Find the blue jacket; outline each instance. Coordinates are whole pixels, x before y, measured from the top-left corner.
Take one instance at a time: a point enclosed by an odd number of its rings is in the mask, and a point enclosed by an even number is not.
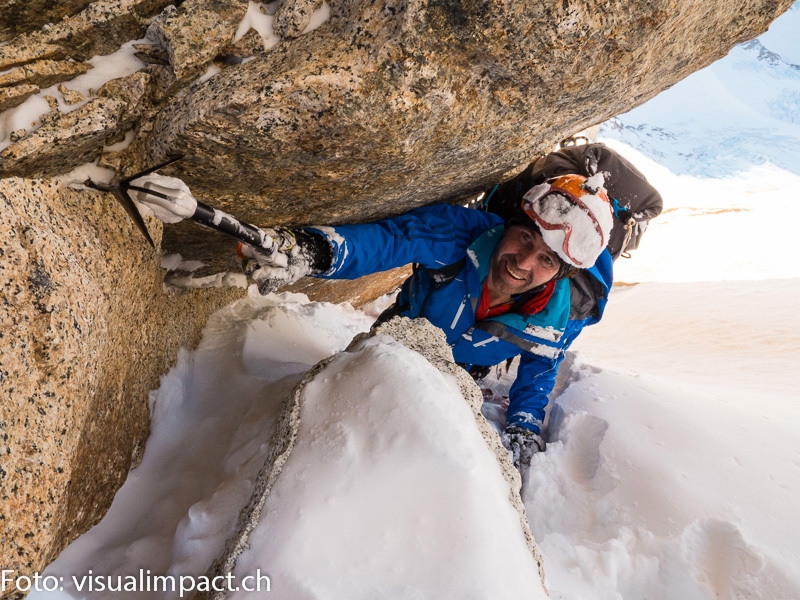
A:
[[[567,350],[584,326],[600,321],[612,280],[611,256],[605,251],[592,268],[582,272],[577,281],[569,279],[558,280],[553,295],[543,310],[533,315],[510,313],[475,323],[475,313],[492,254],[504,232],[503,220],[495,214],[451,205],[433,205],[417,209],[397,217],[373,223],[311,229],[326,236],[335,250],[332,266],[321,278],[350,279],[412,263],[423,266],[404,282],[397,300],[404,316],[425,318],[444,331],[456,361],[469,367],[473,365],[491,366],[521,354],[517,377],[509,392],[508,422],[540,433],[550,392],[555,384],[556,371]],[[432,271],[463,260],[463,266],[455,277],[444,285],[437,286]]]

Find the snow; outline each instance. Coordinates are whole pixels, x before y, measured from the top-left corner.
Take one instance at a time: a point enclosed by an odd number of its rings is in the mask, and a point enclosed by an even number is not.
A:
[[[800,65],[800,45],[797,40],[797,32],[800,27],[800,3],[795,3],[787,12],[771,24],[767,32],[766,32],[759,37],[760,41],[768,48],[779,55],[783,60],[796,65]]]
[[[594,193],[595,193],[602,188],[605,193],[605,180],[606,174],[603,172],[598,172],[587,179],[586,183],[586,187]]]
[[[172,271],[178,270],[190,272],[208,265],[201,261],[193,260],[184,260],[180,253],[171,253],[169,254],[163,254],[160,263],[161,267],[167,270]]]
[[[57,84],[41,90],[16,107],[0,113],[0,151],[11,143],[10,134],[19,129],[29,130],[38,128],[38,121],[51,110],[43,96],[52,96],[58,100],[58,109],[63,113],[70,112],[84,105],[101,86],[112,79],[127,76],[143,68],[145,64],[136,57],[134,45],[149,43],[145,38],[128,42],[112,54],[93,57],[86,61],[93,67],[88,72],[62,84]],[[63,95],[58,89],[59,85],[64,85],[68,89],[80,92],[84,97],[83,101],[70,106],[64,102]]]
[[[147,65],[136,57],[134,45],[153,43],[147,39],[131,40],[122,45],[118,51],[108,55],[96,56],[84,62],[93,66],[88,72],[62,84],[55,84],[34,94],[18,106],[0,113],[0,151],[11,144],[11,133],[18,130],[33,130],[39,127],[41,118],[52,110],[44,97],[52,95],[58,102],[58,110],[63,113],[70,112],[86,104],[101,86],[112,79],[127,76],[145,67]],[[273,31],[273,15],[277,7],[277,1],[266,4],[249,1],[246,13],[235,34],[234,41],[240,40],[250,29],[254,29],[262,38],[266,52],[282,40]],[[330,6],[324,0],[322,5],[312,13],[309,25],[303,30],[303,34],[309,33],[324,24],[330,17]],[[58,89],[59,85],[64,85],[68,89],[80,92],[84,97],[83,101],[70,105],[65,102],[63,95]],[[203,75],[198,78],[199,81],[206,81],[221,71],[219,66],[211,64]]]
[[[111,169],[98,166],[97,161],[90,163],[86,163],[77,167],[71,171],[62,175],[53,178],[57,180],[66,186],[75,187],[81,189],[85,189],[84,183],[87,179],[91,179],[95,183],[109,184],[114,180],[115,172]]]
[[[244,17],[238,27],[233,42],[239,41],[251,29],[255,30],[263,40],[265,52],[280,42],[281,37],[274,33],[273,25],[275,12],[278,6],[277,0],[271,3],[256,3],[251,0]],[[301,34],[306,34],[318,28],[330,18],[331,13],[329,4],[323,0],[321,6],[313,11],[309,23]]]
[[[521,489],[529,523],[543,553],[551,598],[577,600],[660,598],[699,600],[718,598],[800,598],[800,520],[795,516],[800,487],[799,402],[800,321],[794,303],[800,292],[800,266],[792,253],[774,252],[776,227],[798,219],[800,208],[790,201],[798,177],[769,165],[717,181],[675,175],[620,143],[608,139],[660,187],[667,213],[652,224],[634,257],[617,261],[619,277],[602,322],[581,334],[563,367],[549,423],[547,452],[536,456]],[[510,592],[478,591],[526,579],[518,542],[495,533],[506,517],[497,513],[500,484],[491,477],[477,485],[467,463],[484,476],[487,458],[468,442],[467,413],[452,384],[408,351],[376,340],[355,353],[341,355],[306,394],[301,441],[268,503],[270,517],[256,533],[235,574],[267,573],[276,597],[469,597],[467,582],[477,597],[518,597]],[[279,403],[310,365],[346,346],[355,333],[367,329],[389,298],[364,312],[308,301],[301,294],[260,297],[252,290],[248,298],[212,316],[198,351],[181,353],[178,364],[153,393],[153,429],[142,464],[131,473],[103,522],[68,547],[46,572],[59,575],[137,573],[139,568],[177,576],[200,575],[221,549],[253,487],[253,479],[266,454]],[[502,404],[513,376],[513,372],[492,379],[493,398],[483,411],[499,430],[504,426]],[[716,255],[710,263],[696,239],[697,220]],[[770,206],[779,213],[773,228],[760,225],[760,212]],[[736,207],[737,227],[717,208]],[[695,252],[683,255],[674,248],[687,240]],[[744,242],[754,259],[739,251]]]
[[[666,199],[664,212],[649,225],[641,245],[635,252],[635,259],[616,261],[614,279],[618,282],[681,282],[791,278],[799,274],[794,216],[797,209],[797,191],[800,187],[800,176],[768,164],[752,167],[729,177],[713,178],[675,175],[649,158],[613,139],[603,139],[610,147],[621,150],[637,164]],[[675,230],[680,230],[680,243],[676,243]]]
[[[560,398],[548,453],[538,457],[524,491],[531,526],[547,558],[567,551],[566,566],[579,554],[596,566],[585,578],[588,585],[603,580],[606,596],[707,598],[710,588],[721,597],[795,598],[800,592],[795,568],[800,527],[793,513],[800,487],[800,472],[795,440],[800,417],[797,395],[798,336],[785,327],[796,319],[792,301],[800,290],[800,279],[758,281],[758,287],[729,282],[681,284],[644,284],[615,293],[601,329],[589,330],[576,344],[580,353],[566,377],[574,382]],[[646,559],[657,562],[652,577],[643,578],[633,567]],[[557,521],[570,514],[598,527],[578,527]],[[549,570],[552,587],[557,589],[558,571]],[[617,558],[603,566],[603,556],[609,552]],[[672,300],[679,300],[669,312],[663,306]],[[698,555],[697,545],[707,548],[707,556]],[[566,589],[577,583],[568,575]],[[587,476],[585,469],[590,465],[596,470]],[[683,573],[694,570],[694,581]]]
[[[309,23],[303,31],[302,34],[307,34],[323,25],[331,16],[331,12],[330,5],[324,0],[321,5],[321,6],[313,12]]]
[[[267,4],[257,3],[251,0],[248,5],[248,8],[242,21],[240,24],[234,37],[234,42],[237,42],[251,29],[255,30],[261,37],[264,43],[264,51],[268,50],[279,42],[281,38],[274,33],[273,28],[274,12],[277,7],[277,2]]]
[[[800,351],[796,300],[800,295],[800,269],[787,226],[800,216],[795,193],[800,177],[767,164],[721,180],[675,175],[622,143],[604,139],[638,166],[665,197],[665,214],[654,221],[631,260],[619,259],[615,266],[617,281],[601,324],[583,331],[559,375],[562,389],[549,418],[547,453],[535,456],[522,491],[531,528],[543,552],[552,597],[568,599],[645,598],[799,598],[800,519],[795,516],[800,489],[800,454],[796,447],[800,418],[798,398]],[[495,398],[509,390],[514,369],[492,382]],[[485,413],[503,427],[502,400],[485,405]]]
[[[315,597],[323,590],[334,597],[371,598],[378,590],[393,598],[414,598],[434,593],[440,598],[483,597],[544,597],[537,569],[519,527],[519,516],[507,502],[509,490],[495,458],[483,441],[453,377],[441,374],[422,357],[387,338],[373,338],[356,351],[339,355],[304,396],[299,440],[267,502],[265,523],[256,529],[234,575],[240,582],[250,573],[270,573],[272,595],[281,598]],[[69,581],[88,575],[116,578],[140,571],[175,576],[202,575],[233,532],[238,514],[252,493],[255,475],[264,461],[282,400],[312,364],[342,349],[357,332],[366,330],[374,319],[357,310],[309,302],[305,296],[286,294],[261,298],[252,288],[250,297],[216,313],[209,322],[200,346],[195,352],[181,351],[176,365],[151,395],[152,428],[142,463],[130,475],[103,521],[71,545],[49,568],[48,574],[66,579],[65,587],[80,597]]]
[[[342,349],[356,333],[367,328],[371,320],[359,313],[330,305],[310,304],[302,296],[260,297],[255,292],[249,299],[216,313],[209,321],[199,348],[193,352],[180,351],[177,364],[162,380],[159,389],[151,393],[151,432],[142,462],[131,473],[102,522],[67,548],[49,569],[66,578],[87,574],[90,569],[96,574],[136,573],[140,567],[161,574],[201,574],[221,551],[253,489],[253,479],[264,462],[270,433],[274,426],[280,399],[287,395],[302,373],[321,359]]]
[[[423,357],[386,337],[369,339],[357,351],[341,354],[306,389],[301,407],[301,424],[297,443],[262,509],[266,517],[250,539],[250,550],[241,557],[235,572],[238,580],[259,570],[271,573],[272,597],[290,600],[307,597],[360,598],[477,598],[545,597],[536,567],[519,526],[519,515],[507,502],[509,490],[495,457],[483,441],[469,406],[463,401],[454,378],[442,374]],[[233,593],[233,599],[247,596]]]

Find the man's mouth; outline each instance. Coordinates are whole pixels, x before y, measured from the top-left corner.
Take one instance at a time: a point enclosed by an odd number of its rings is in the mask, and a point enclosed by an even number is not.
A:
[[[505,268],[508,274],[514,279],[518,281],[525,281],[527,277],[521,276],[520,276],[513,271],[511,269],[508,262],[505,263]]]

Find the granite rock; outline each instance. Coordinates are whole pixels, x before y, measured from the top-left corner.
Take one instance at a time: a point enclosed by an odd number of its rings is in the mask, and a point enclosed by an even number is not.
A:
[[[157,44],[138,48],[147,65],[135,74],[111,82],[69,114],[53,110],[35,131],[16,130],[0,157],[0,189],[0,412],[0,525],[3,529],[0,565],[23,572],[40,571],[70,540],[100,519],[142,445],[147,431],[147,392],[170,365],[180,345],[194,345],[208,312],[234,297],[236,290],[208,289],[165,294],[158,259],[111,196],[18,177],[51,177],[102,155],[104,145],[130,131],[137,134],[128,148],[100,157],[123,177],[180,153],[186,157],[163,172],[184,178],[199,199],[258,225],[331,224],[366,221],[437,201],[462,199],[503,179],[560,139],[638,105],[721,56],[735,44],[761,34],[794,0],[593,0],[530,4],[506,0],[330,2],[331,18],[315,31],[300,35],[317,0],[282,0],[273,23],[285,38],[267,51],[254,31],[233,44],[234,34],[248,4],[243,0],[186,0],[166,9],[171,0],[13,0],[0,5],[0,72],[13,79],[39,65],[81,65],[92,55],[109,53],[150,31]],[[160,248],[209,265],[202,278],[238,268],[231,241],[188,222],[166,227],[147,222]],[[293,287],[321,300],[366,302],[396,286],[407,270],[355,282],[300,281]],[[12,108],[40,89],[39,85],[22,80],[0,90],[0,110]],[[222,71],[208,79],[194,79],[213,63]]]
[[[322,0],[281,0],[278,4],[276,12],[274,16],[273,27],[275,34],[285,38],[294,38],[300,36],[305,29],[310,23],[313,12],[322,6]]]
[[[34,84],[41,88],[46,88],[60,82],[66,81],[84,73],[92,68],[90,64],[65,61],[39,60],[12,70],[0,76],[0,87],[22,84]]]
[[[33,181],[16,178],[0,181],[0,332],[0,506],[0,564],[25,576],[41,570],[73,539],[101,519],[132,464],[142,453],[149,426],[148,391],[158,386],[158,377],[169,368],[180,346],[193,347],[210,312],[234,299],[242,290],[181,291],[167,296],[162,289],[163,272],[158,267],[160,255],[143,242],[118,203],[108,194],[67,189],[55,181]],[[149,222],[156,241],[160,239],[159,223]],[[22,597],[9,590],[2,597]]]
[[[203,72],[207,64],[232,42],[238,26],[247,9],[247,3],[240,0],[188,0],[178,9],[171,5],[152,21],[147,31],[147,37],[166,50],[173,72],[178,80],[188,80]]]
[[[225,46],[221,51],[221,55],[229,59],[233,59],[241,61],[242,59],[249,58],[265,51],[264,40],[255,30],[250,29],[242,38]]]
[[[91,0],[61,0],[57,3],[50,0],[11,0],[0,3],[0,42],[8,41],[19,35],[38,30],[48,24],[62,19],[66,16],[71,16],[81,11],[93,1]]]
[[[146,71],[139,71],[127,76],[113,79],[101,86],[97,93],[98,97],[124,102],[124,108],[121,113],[116,127],[116,131],[125,131],[139,121],[143,114],[152,110],[152,98],[155,93],[150,73]]]
[[[332,280],[306,277],[280,290],[306,294],[313,301],[342,304],[347,303],[356,308],[360,307],[398,289],[401,285],[412,273],[411,264],[387,271],[363,276],[354,280]]]
[[[0,151],[0,177],[22,176],[31,177],[42,177],[51,172],[68,172],[71,168],[94,160],[99,157],[106,139],[116,133],[120,118],[126,106],[125,102],[112,98],[94,98],[80,108],[68,113],[53,112],[42,126]]]
[[[96,55],[114,53],[123,43],[141,38],[148,24],[147,17],[152,15],[168,4],[170,0],[96,0],[91,3],[83,3],[86,7],[77,14],[62,13],[64,18],[47,27],[19,35],[0,47],[0,71],[36,60],[45,58],[62,59],[68,56],[78,61],[83,61]],[[40,4],[37,0],[33,6]]]
[[[22,103],[29,97],[39,92],[40,88],[36,85],[32,84],[23,84],[5,88],[0,88],[0,111],[4,111],[15,107]]]
[[[183,178],[201,199],[257,224],[297,224],[357,222],[400,213],[424,204],[466,196],[495,184],[564,137],[635,107],[700,68],[723,56],[733,45],[762,33],[773,19],[790,6],[793,0],[726,0],[635,3],[619,0],[529,5],[498,0],[459,3],[391,2],[332,3],[330,20],[310,33],[281,43],[245,64],[231,66],[208,80],[186,88],[159,113],[143,142],[132,147],[127,164],[134,170],[180,153],[187,157],[168,172]],[[202,232],[187,234],[207,240],[208,248],[193,258],[206,261],[221,248]],[[165,246],[176,249],[187,237],[167,231]]]
[[[62,94],[65,105],[71,106],[79,104],[85,99],[84,95],[79,91],[70,89],[62,84],[60,84],[57,89]]]

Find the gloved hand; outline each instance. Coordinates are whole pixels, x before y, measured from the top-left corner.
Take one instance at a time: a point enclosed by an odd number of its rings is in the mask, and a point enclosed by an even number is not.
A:
[[[186,218],[191,218],[197,207],[197,203],[188,186],[180,179],[155,173],[151,173],[129,182],[131,187],[129,194],[135,201],[146,206],[160,220],[165,223],[177,223]]]
[[[244,272],[257,284],[259,292],[265,295],[306,275],[326,272],[330,268],[333,258],[333,250],[327,239],[319,234],[301,229],[276,228],[263,230],[272,238],[274,243],[273,250],[269,253],[241,243],[237,247],[237,254],[243,259],[242,266]]]
[[[529,466],[533,455],[539,452],[543,452],[546,447],[545,443],[541,436],[530,430],[520,426],[514,425],[509,425],[500,436],[503,444],[512,455],[512,460],[515,467],[519,469],[524,466]]]

